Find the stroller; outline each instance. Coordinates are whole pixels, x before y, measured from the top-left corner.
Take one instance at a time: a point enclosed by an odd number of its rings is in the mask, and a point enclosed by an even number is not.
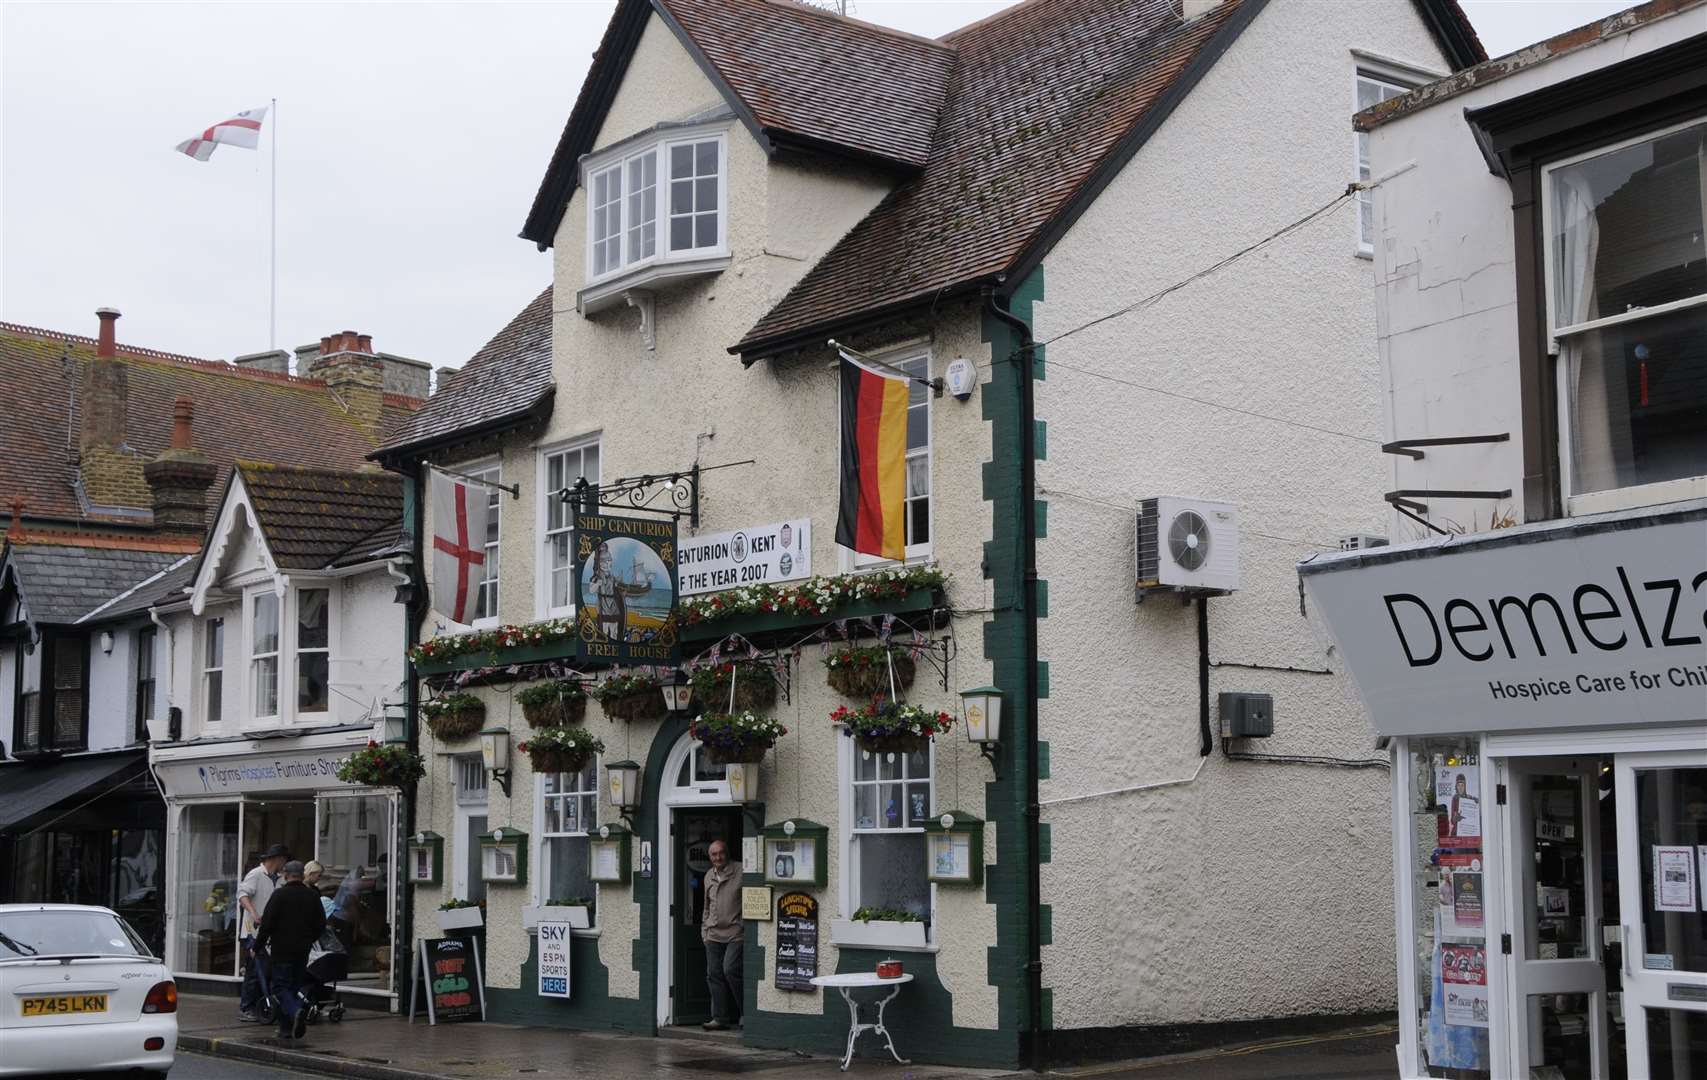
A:
[[[329,918],[320,938],[310,952],[304,981],[299,990],[306,1010],[308,1023],[318,1023],[322,1016],[332,1023],[342,1022],[346,1007],[337,992],[337,983],[349,976],[349,939],[353,937],[352,928],[339,917]]]

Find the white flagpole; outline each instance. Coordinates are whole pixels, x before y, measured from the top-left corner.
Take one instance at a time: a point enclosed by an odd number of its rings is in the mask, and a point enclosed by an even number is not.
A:
[[[277,251],[277,139],[278,133],[277,102],[276,97],[271,100],[270,116],[272,131],[270,242],[269,350],[276,350]]]

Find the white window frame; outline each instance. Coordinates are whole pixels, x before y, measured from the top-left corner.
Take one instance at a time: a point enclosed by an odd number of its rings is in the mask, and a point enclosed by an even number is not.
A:
[[[1562,339],[1630,322],[1659,317],[1679,311],[1707,307],[1707,293],[1563,327],[1556,326],[1556,276],[1554,270],[1553,173],[1572,165],[1707,123],[1707,112],[1683,121],[1595,147],[1543,166],[1540,201],[1543,248],[1543,280],[1546,344],[1550,357],[1560,358]],[[1556,447],[1561,503],[1567,516],[1579,516],[1707,497],[1707,474],[1574,495],[1574,451],[1569,364],[1560,361],[1555,367],[1558,441]]]
[[[584,160],[581,169],[581,182],[586,194],[586,241],[584,245],[584,282],[589,286],[651,267],[728,255],[729,157],[728,123],[687,129],[679,128],[656,134],[643,141],[630,141]],[[670,193],[669,157],[672,147],[715,141],[718,148],[717,236],[713,245],[674,249],[669,245]],[[630,163],[649,156],[654,159],[654,250],[651,256],[633,256],[629,250],[628,173]],[[615,169],[621,193],[615,201],[617,217],[615,233],[621,255],[614,266],[601,271],[595,271],[594,178]]]
[[[209,614],[201,620],[198,655],[200,674],[198,681],[198,694],[200,702],[202,726],[217,729],[223,728],[225,719],[224,700],[225,674],[227,668],[228,628],[228,613],[222,610],[219,614]],[[215,719],[213,705],[215,700],[210,679],[212,675],[219,675],[220,691],[217,696],[219,716]],[[219,647],[216,658],[212,647],[216,622],[219,628]],[[217,667],[209,662],[214,659],[218,660]]]
[[[538,540],[536,548],[536,616],[540,618],[566,617],[573,614],[575,589],[573,578],[573,525],[554,531],[549,530],[551,501],[556,494],[549,490],[550,459],[556,455],[594,450],[598,453],[597,474],[588,478],[593,484],[601,483],[604,461],[601,433],[593,433],[538,449],[537,457],[537,488],[539,493],[536,510]],[[552,573],[551,552],[553,536],[564,532],[571,537],[570,578],[566,604],[557,607],[552,604]],[[572,511],[568,520],[573,520]]]
[[[334,581],[293,582],[289,595],[289,666],[290,717],[293,722],[327,722],[334,711],[333,668],[337,633],[339,592]],[[298,701],[298,683],[301,659],[304,653],[323,653],[326,657],[327,686],[325,710],[303,712]],[[300,623],[300,604],[303,591],[324,591],[326,595],[327,644],[323,647],[305,650],[299,645]]]
[[[469,900],[468,853],[479,846],[479,834],[474,831],[471,818],[485,816],[490,826],[489,781],[481,755],[477,754],[452,755],[449,760],[455,803],[451,882],[453,899]],[[477,790],[463,783],[464,775],[479,775],[481,785]]]
[[[1354,113],[1362,109],[1358,93],[1361,82],[1366,81],[1406,94],[1421,84],[1414,76],[1403,75],[1390,66],[1370,63],[1367,59],[1359,58],[1354,70],[1352,99]],[[1354,252],[1358,258],[1373,259],[1374,251],[1373,239],[1367,242],[1363,239],[1363,224],[1366,216],[1370,226],[1370,236],[1374,237],[1373,193],[1369,191],[1358,191],[1353,200],[1355,211],[1353,216]],[[1353,131],[1352,169],[1354,180],[1362,182],[1371,179],[1374,175],[1366,158],[1370,137],[1369,133]],[[1371,171],[1369,178],[1363,175],[1367,169]]]
[[[533,905],[540,906],[549,903],[550,861],[550,841],[556,839],[580,839],[589,845],[589,859],[591,837],[602,817],[600,773],[603,757],[595,755],[592,764],[591,787],[572,792],[546,793],[546,776],[564,776],[573,774],[536,774],[534,778],[534,834],[538,838],[537,869],[532,875],[531,896]],[[579,798],[592,805],[592,821],[582,818],[583,830],[575,832],[547,832],[545,806],[548,798],[564,799]],[[592,881],[593,920],[589,930],[597,930],[601,923],[601,885]]]
[[[291,684],[287,679],[288,669],[285,663],[285,632],[289,622],[289,607],[287,598],[277,586],[270,582],[261,587],[245,591],[243,605],[243,655],[245,659],[244,692],[246,704],[243,714],[248,723],[258,724],[264,721],[282,722],[286,715],[286,703],[290,698],[285,691]],[[274,651],[257,654],[255,626],[257,599],[267,594],[274,598],[278,623]],[[259,661],[273,659],[275,676],[275,698],[273,711],[265,714],[259,710],[257,669]]]
[[[901,563],[838,546],[843,572],[850,572],[893,568],[898,566],[922,564],[931,561],[936,533],[935,506],[937,494],[934,471],[934,405],[935,393],[927,387],[923,405],[926,415],[926,446],[921,450],[909,450],[906,455],[909,464],[920,456],[926,461],[928,541],[922,543],[906,545]],[[881,353],[872,354],[872,358],[890,366],[899,368],[909,363],[922,360],[924,365],[923,377],[927,380],[934,378],[934,351],[930,342],[919,344],[903,345]],[[909,527],[911,519],[908,496],[904,501],[904,529]],[[839,432],[831,432],[838,440],[838,464],[839,468]]]
[[[862,752],[852,738],[838,738],[838,831],[840,875],[838,885],[838,897],[843,919],[850,919],[860,906],[859,867],[855,846],[859,836],[869,834],[925,834],[923,826],[908,826],[894,829],[886,828],[858,829],[854,827],[854,775],[855,755]],[[936,951],[938,944],[939,907],[937,884],[931,881],[929,888],[931,917],[927,930],[927,951]],[[933,814],[939,810],[937,783],[936,742],[932,740],[927,752],[931,774],[929,784],[931,807]],[[888,948],[908,948],[906,940],[899,938],[882,946]],[[882,928],[875,922],[867,925],[867,933],[882,933]],[[926,868],[922,857],[916,869],[921,878],[926,875]]]
[[[502,460],[495,458],[461,466],[459,471],[471,478],[484,481],[493,486],[487,487],[475,485],[474,489],[486,494],[488,509],[488,520],[496,525],[496,532],[493,538],[481,545],[486,559],[482,562],[478,591],[482,598],[489,594],[491,598],[490,614],[475,618],[470,625],[476,629],[487,629],[499,625],[502,597],[501,564],[503,491],[496,486],[502,484]]]

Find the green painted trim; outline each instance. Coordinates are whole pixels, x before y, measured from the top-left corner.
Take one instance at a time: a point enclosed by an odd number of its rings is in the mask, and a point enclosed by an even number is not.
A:
[[[433,660],[423,659],[415,663],[417,673],[422,676],[434,675],[466,670],[567,659],[574,657],[576,644],[572,639],[556,642],[462,655]]]
[[[1038,858],[1040,863],[1048,863],[1052,861],[1052,849],[1051,824],[1043,821],[1039,826],[1039,849]]]
[[[1046,539],[1048,535],[1048,524],[1047,519],[1048,501],[1037,498],[1034,502],[1033,510],[1035,523],[1035,539],[1040,540]]]
[[[1042,991],[1042,1004],[1043,1024],[1046,1029],[1053,1030],[1055,1026],[1053,1014],[1053,988],[1045,987]]]
[[[735,634],[750,636],[781,630],[805,632],[816,627],[847,619],[879,617],[886,614],[913,614],[941,606],[943,599],[935,590],[922,589],[900,600],[851,604],[835,609],[826,616],[805,616],[777,613],[749,616],[735,616],[696,624],[683,630],[680,637],[684,643],[710,642]]]
[[[1036,585],[1036,599],[1037,605],[1036,618],[1040,619],[1047,618],[1049,613],[1049,592],[1047,580],[1039,578]]]
[[[1040,780],[1051,779],[1050,764],[1050,742],[1041,740],[1038,745],[1038,774]]]
[[[485,988],[488,1021],[590,1031],[618,1031],[649,1036],[656,1030],[645,999],[612,998],[609,994],[609,970],[598,959],[598,950],[591,939],[573,939],[570,948],[571,998],[565,999],[538,996],[537,939],[530,935],[531,943],[520,973],[520,989]]]
[[[1046,699],[1050,697],[1050,666],[1048,661],[1040,660],[1036,662],[1037,690],[1039,699]],[[1040,579],[1039,584],[1043,584]]]
[[[1047,421],[1040,419],[1034,419],[1034,426],[1035,431],[1034,440],[1034,451],[1036,460],[1047,460]]]
[[[1053,944],[1052,905],[1041,905],[1040,910],[1041,945],[1048,946]]]

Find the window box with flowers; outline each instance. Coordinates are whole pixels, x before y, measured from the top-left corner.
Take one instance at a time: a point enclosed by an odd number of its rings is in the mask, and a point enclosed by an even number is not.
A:
[[[701,743],[706,756],[711,763],[721,765],[759,762],[778,739],[789,731],[779,720],[747,711],[736,713],[707,712],[690,725],[690,735]]]
[[[710,663],[691,668],[688,674],[694,700],[701,710],[767,710],[776,704],[778,686],[776,678],[769,665],[753,661],[723,661]]]
[[[842,726],[843,733],[853,738],[862,750],[874,753],[918,753],[927,748],[932,738],[947,731],[953,724],[952,714],[905,703],[880,700],[856,709],[840,707],[831,714],[831,721]]]
[[[927,925],[919,915],[905,910],[864,906],[855,911],[851,919],[832,921],[832,940],[841,947],[892,948],[923,950],[928,948]]]
[[[570,679],[541,682],[521,690],[516,697],[529,724],[536,728],[549,728],[581,723],[585,717],[588,693],[579,681]]]
[[[637,721],[661,720],[668,713],[660,681],[651,675],[634,673],[625,675],[613,675],[594,689],[593,694],[607,718],[614,720]]]
[[[914,681],[916,664],[906,648],[892,645],[864,646],[843,645],[832,648],[824,660],[829,686],[845,697],[868,698],[876,695],[895,696],[897,692],[909,688]]]
[[[447,741],[464,739],[479,732],[484,725],[486,713],[484,702],[470,693],[452,693],[420,704],[420,712],[426,725],[436,738]]]
[[[443,931],[477,929],[484,927],[485,900],[473,901],[454,899],[441,904],[438,913],[439,926]]]
[[[405,746],[397,744],[382,745],[370,740],[367,746],[339,763],[336,770],[337,779],[345,783],[378,787],[405,787],[420,779],[426,773],[423,756],[408,751]]]
[[[534,773],[579,773],[590,759],[604,751],[604,743],[583,727],[565,726],[540,730],[518,745],[518,749],[529,756]]]

